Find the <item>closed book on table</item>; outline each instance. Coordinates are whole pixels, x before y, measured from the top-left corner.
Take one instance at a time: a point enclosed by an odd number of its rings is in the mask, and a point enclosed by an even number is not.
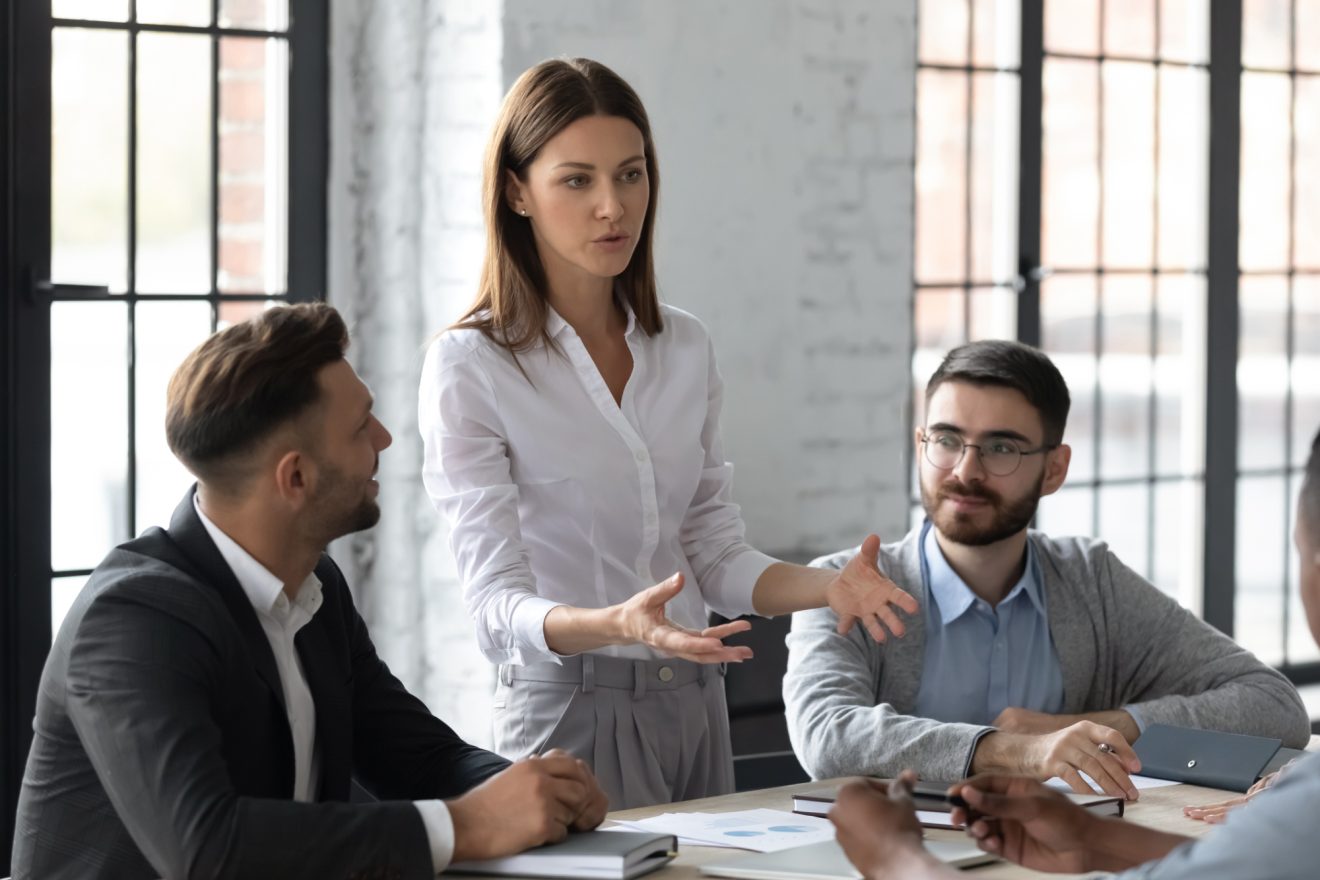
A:
[[[1254,783],[1279,749],[1282,740],[1278,739],[1151,723],[1132,746],[1141,763],[1143,775],[1213,788],[1244,792]]]
[[[838,787],[832,786],[796,793],[793,800],[793,812],[808,815],[825,816],[837,797]],[[1104,794],[1082,794],[1070,792],[1062,792],[1075,803],[1101,816],[1120,816],[1124,815],[1125,799]],[[960,828],[949,821],[950,805],[937,805],[923,801],[917,811],[918,820],[924,827],[951,829]]]
[[[594,831],[572,834],[562,842],[535,848],[512,856],[483,860],[472,860],[452,863],[445,873],[558,878],[604,878],[608,880],[625,880],[645,874],[665,865],[676,855],[677,841],[674,835],[643,832]]]

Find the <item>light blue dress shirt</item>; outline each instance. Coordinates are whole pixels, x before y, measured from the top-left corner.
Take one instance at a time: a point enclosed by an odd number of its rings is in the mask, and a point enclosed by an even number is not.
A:
[[[929,598],[923,610],[925,629],[924,664],[915,715],[940,721],[990,725],[1007,706],[1058,715],[1064,706],[1063,676],[1049,629],[1045,597],[1034,549],[1027,543],[1027,560],[1022,577],[995,608],[978,597],[951,568],[942,553],[930,521],[925,522],[921,538],[922,570]]]
[[[1313,880],[1320,872],[1320,838],[1316,831],[1316,815],[1320,805],[1320,755],[1307,755],[1279,779],[1277,783],[1247,804],[1232,811],[1223,826],[1212,830],[1196,841],[1179,846],[1162,860],[1113,876],[1113,880],[1203,880],[1207,878],[1231,878],[1235,880]]]

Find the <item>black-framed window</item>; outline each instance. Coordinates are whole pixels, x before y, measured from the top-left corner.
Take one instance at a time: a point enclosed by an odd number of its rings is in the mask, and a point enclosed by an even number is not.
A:
[[[1239,519],[1236,547],[1235,629],[1240,642],[1269,661],[1294,669],[1320,660],[1300,605],[1298,575],[1291,539],[1301,472],[1320,421],[1320,6],[1306,0],[1256,0],[1243,3],[1242,36],[1239,261],[1240,320],[1237,379],[1239,438],[1236,469],[1238,509],[1253,512]]]
[[[918,12],[918,50],[915,182],[913,424],[924,420],[924,385],[946,350],[971,339],[1016,337],[1018,309],[1019,106],[1021,91],[1021,32],[1018,4],[938,0],[921,0]],[[916,523],[923,516],[914,467],[910,516]]]
[[[919,20],[916,268],[914,290],[914,419],[920,419],[920,391],[941,352],[964,339],[1014,335],[1051,353],[1068,380],[1075,401],[1067,439],[1075,451],[1068,485],[1041,505],[1038,523],[1048,531],[1103,536],[1127,563],[1300,682],[1320,679],[1320,657],[1304,634],[1289,536],[1299,472],[1320,414],[1320,158],[1320,8],[1301,0],[922,0]],[[1016,19],[1020,25],[1020,114],[1010,102],[934,101],[920,90],[949,61],[926,52],[979,19]],[[974,153],[957,112],[971,120],[982,114],[1004,114],[997,126],[1021,131],[1017,217],[988,217],[961,195],[974,166],[949,145],[958,142]],[[1017,224],[1016,300],[1005,291],[997,306],[980,305],[982,314],[1016,308],[1016,318],[977,324],[977,290],[994,293],[957,248],[959,235],[1004,240]],[[953,268],[949,308],[933,308],[928,241],[944,251],[938,265]],[[977,57],[970,39],[952,65],[974,76]]]
[[[51,297],[51,584],[53,629],[104,552],[151,525],[164,525],[190,478],[166,448],[162,432],[165,386],[174,367],[210,332],[287,297],[289,42],[287,2],[148,2],[120,4],[54,0],[52,12],[51,277],[57,285]],[[98,424],[99,443],[87,444],[87,424]],[[96,290],[60,290],[76,283]]]
[[[6,453],[5,518],[11,550],[3,593],[4,756],[5,847],[30,732],[36,682],[52,633],[91,570],[110,548],[152,525],[164,525],[191,479],[168,451],[163,438],[164,386],[185,354],[211,332],[277,302],[321,298],[325,289],[328,27],[327,7],[318,0],[50,0],[15,11],[4,44],[12,72],[6,191],[9,213],[27,221],[7,229],[5,286],[7,365],[16,392],[6,400],[6,427],[22,426]]]

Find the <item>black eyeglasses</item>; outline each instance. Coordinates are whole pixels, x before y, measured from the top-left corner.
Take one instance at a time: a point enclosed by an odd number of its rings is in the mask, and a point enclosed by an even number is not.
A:
[[[960,463],[968,448],[976,449],[981,465],[987,473],[996,476],[1009,476],[1019,468],[1023,456],[1039,454],[1058,448],[1059,444],[1045,445],[1035,449],[1022,449],[1015,441],[1005,438],[996,438],[981,444],[966,443],[959,435],[951,432],[939,431],[923,435],[921,441],[925,448],[926,459],[935,467],[942,470],[952,470]]]

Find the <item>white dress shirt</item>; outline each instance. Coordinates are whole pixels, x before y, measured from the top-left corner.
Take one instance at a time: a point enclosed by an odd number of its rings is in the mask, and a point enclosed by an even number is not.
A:
[[[419,393],[419,427],[425,444],[424,482],[434,505],[447,517],[467,609],[476,621],[480,649],[494,663],[560,662],[545,642],[543,618],[555,606],[603,607],[620,603],[678,571],[686,576],[686,588],[666,609],[676,623],[697,629],[707,626],[708,608],[730,617],[752,612],[752,592],[757,579],[775,560],[748,547],[738,506],[732,502],[732,465],[725,461],[718,423],[724,391],[707,330],[695,317],[663,305],[664,331],[648,337],[628,311],[625,337],[633,359],[632,373],[618,404],[573,328],[551,309],[546,328],[563,353],[539,343],[515,357],[476,330],[447,330],[429,347]],[[660,656],[645,645],[600,648],[606,655],[647,659]]]
[[[280,580],[247,552],[205,515],[194,493],[194,506],[202,523],[252,605],[273,652],[283,692],[293,743],[295,766],[294,801],[315,802],[320,778],[320,754],[315,734],[316,709],[294,641],[298,631],[310,621],[322,603],[322,584],[312,572],[297,589],[295,601],[290,602]],[[454,843],[452,819],[443,800],[414,801],[424,822],[436,872],[441,872],[451,861]]]

